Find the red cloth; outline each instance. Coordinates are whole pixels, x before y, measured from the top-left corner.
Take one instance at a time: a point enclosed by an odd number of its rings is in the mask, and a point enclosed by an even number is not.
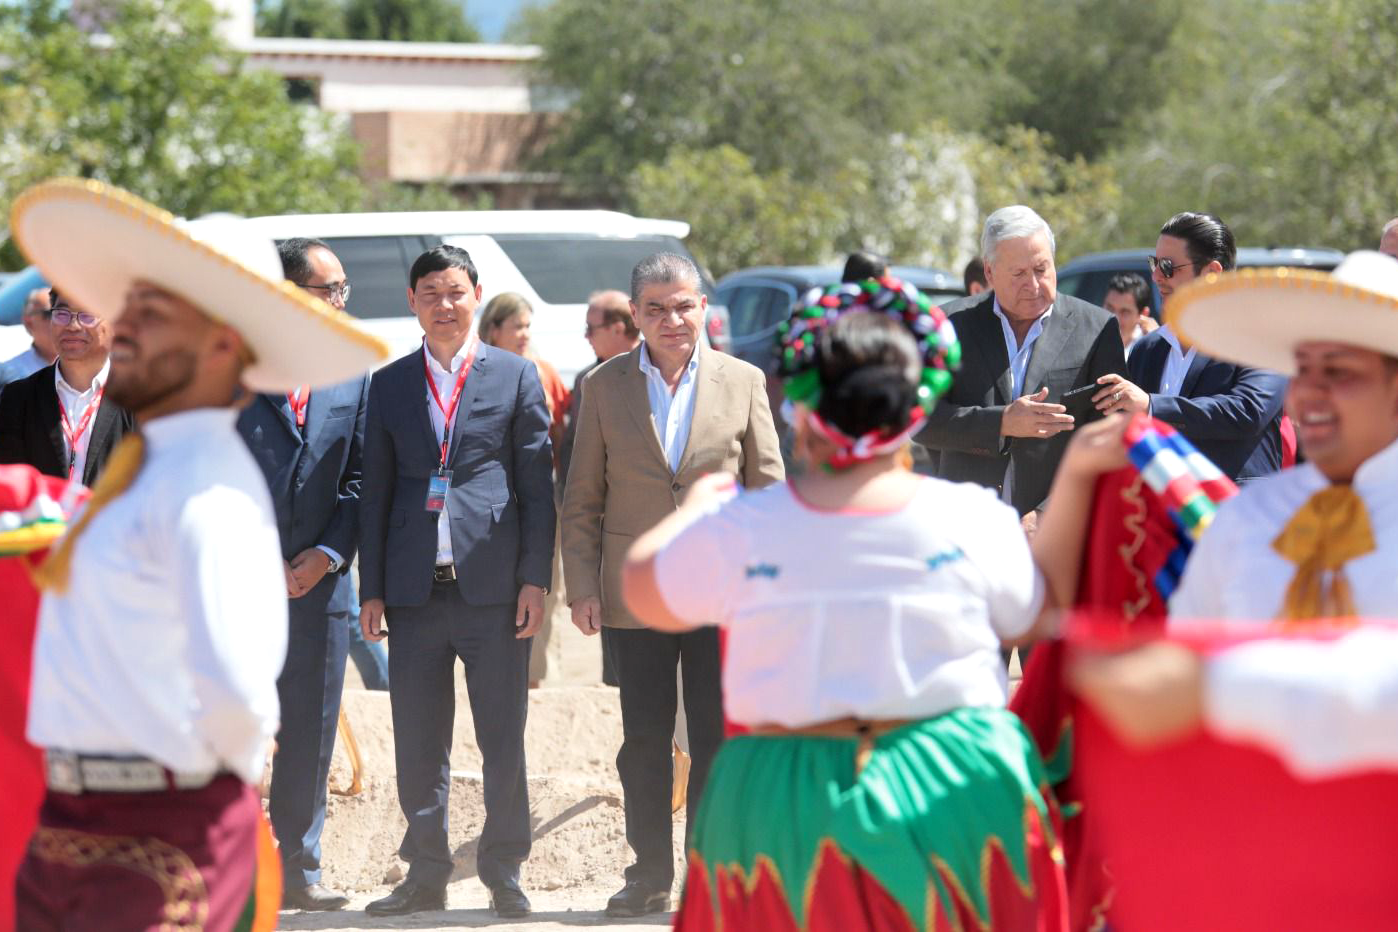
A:
[[[19,928],[29,931],[183,928],[215,930],[272,929],[281,882],[275,856],[267,857],[269,845],[257,792],[233,776],[223,776],[202,789],[146,793],[49,794],[43,805],[41,823],[19,875],[17,890]]]
[[[46,550],[23,556],[0,557],[0,631],[4,631],[4,643],[0,650],[0,772],[6,780],[0,794],[0,930],[14,929],[14,879],[38,817],[38,810],[44,794],[43,755],[25,739],[34,638],[36,632],[39,598],[27,566],[37,566],[46,555]],[[20,512],[41,494],[59,500],[67,483],[23,465],[0,466],[0,512]]]

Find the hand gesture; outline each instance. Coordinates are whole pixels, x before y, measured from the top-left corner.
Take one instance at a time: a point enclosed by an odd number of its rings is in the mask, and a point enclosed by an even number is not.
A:
[[[1094,394],[1092,400],[1097,409],[1105,413],[1125,412],[1129,414],[1149,412],[1150,404],[1149,395],[1139,387],[1115,373],[1110,373],[1100,377],[1096,382],[1104,387]]]
[[[1074,419],[1062,404],[1044,403],[1049,391],[1046,387],[1033,394],[1019,397],[1004,409],[1000,431],[1003,437],[1046,438],[1074,429]]]

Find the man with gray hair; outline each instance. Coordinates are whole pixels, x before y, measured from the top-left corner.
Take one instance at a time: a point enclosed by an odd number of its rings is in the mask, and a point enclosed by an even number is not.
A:
[[[1379,251],[1398,259],[1398,217],[1394,217],[1387,222],[1382,229]]]
[[[625,886],[607,904],[609,917],[636,916],[668,910],[674,874],[672,843],[672,743],[678,702],[677,669],[681,670],[692,765],[689,778],[688,827],[723,732],[718,639],[714,627],[673,635],[646,628],[628,612],[620,596],[620,567],[631,542],[677,509],[691,483],[710,472],[728,472],[747,488],[759,488],[784,478],[778,440],[768,404],[764,374],[756,367],[702,345],[706,302],[697,268],[687,257],[663,252],[643,259],[632,272],[629,307],[644,340],[639,347],[602,362],[586,379],[564,495],[562,545],[564,575],[574,624],[587,636],[606,628],[619,683],[624,739],[616,762],[623,787],[627,838],[637,858],[626,871]]]
[[[940,454],[939,476],[954,481],[971,481],[993,488],[1020,513],[1027,532],[1032,533],[1072,429],[1098,415],[1090,400],[1098,378],[1109,373],[1124,374],[1127,367],[1116,317],[1100,307],[1057,292],[1053,234],[1047,223],[1031,208],[1019,205],[999,209],[987,217],[980,246],[989,290],[946,306],[963,348],[963,362],[950,391],[929,416],[917,440]],[[1069,395],[1085,385],[1090,390]]]

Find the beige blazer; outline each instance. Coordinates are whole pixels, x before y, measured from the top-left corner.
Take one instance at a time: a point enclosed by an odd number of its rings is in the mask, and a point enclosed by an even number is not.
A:
[[[645,376],[639,367],[640,348],[607,361],[587,375],[565,490],[562,517],[562,565],[570,604],[590,596],[600,596],[606,627],[641,628],[641,624],[625,610],[620,594],[620,567],[630,543],[677,508],[689,486],[702,475],[720,471],[732,474],[746,488],[759,488],[784,479],[784,470],[762,371],[745,362],[701,345],[696,376],[694,404],[689,436],[678,471],[671,473],[650,408]]]

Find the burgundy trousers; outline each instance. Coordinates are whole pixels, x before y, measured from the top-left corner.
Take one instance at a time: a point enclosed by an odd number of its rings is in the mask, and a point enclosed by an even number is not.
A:
[[[280,888],[274,852],[268,859],[270,841],[255,791],[235,777],[223,775],[202,789],[144,793],[48,794],[16,884],[18,928],[31,932],[125,932],[129,930],[205,930],[217,932],[260,928],[275,917]],[[258,876],[270,868],[275,877]]]

